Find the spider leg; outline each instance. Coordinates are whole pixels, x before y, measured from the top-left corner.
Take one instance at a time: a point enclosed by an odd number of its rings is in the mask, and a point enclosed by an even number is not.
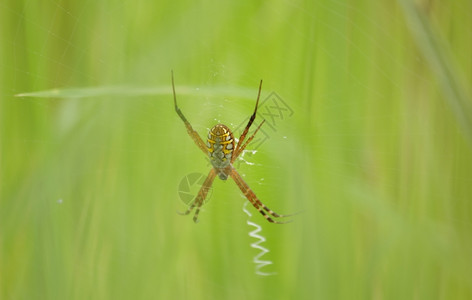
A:
[[[175,110],[185,125],[188,133],[195,143],[205,154],[206,155],[208,155],[208,150],[205,144],[201,138],[198,134],[192,127],[183,114],[177,104],[175,89],[173,73],[173,71],[171,71],[172,83],[173,94]]]
[[[258,94],[254,111],[249,120],[248,123],[245,128],[239,139],[238,143],[235,149],[235,153],[238,153],[238,151],[244,140],[252,124],[255,119],[257,111],[259,101],[261,92],[262,85],[262,81],[261,79],[259,87]]]
[[[195,199],[189,208],[184,212],[177,212],[182,215],[188,215],[196,206],[196,210],[193,219],[195,223],[198,223],[198,217],[200,210],[201,207],[211,187],[217,173],[215,169],[213,168],[212,168],[209,173],[198,193]]]
[[[237,158],[243,152],[246,147],[254,138],[257,132],[258,132],[262,125],[265,121],[264,119],[251,136],[238,150],[238,151],[233,154],[231,159],[231,163],[233,163]]]
[[[259,200],[255,194],[247,184],[242,178],[238,172],[233,168],[230,174],[233,179],[245,196],[251,203],[269,222],[273,223],[282,224],[292,222],[290,221],[283,221],[285,222],[273,220],[270,216],[275,217],[273,218],[286,217],[290,215],[282,215],[275,212],[270,209]]]

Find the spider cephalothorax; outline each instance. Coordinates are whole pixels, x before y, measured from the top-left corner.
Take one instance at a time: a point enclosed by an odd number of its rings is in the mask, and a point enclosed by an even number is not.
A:
[[[211,128],[208,135],[207,143],[205,144],[201,138],[184,116],[177,104],[173,74],[172,72],[172,84],[175,110],[184,123],[188,133],[197,145],[209,158],[213,167],[210,171],[199,192],[188,209],[183,214],[187,215],[195,208],[194,222],[198,222],[198,213],[217,174],[220,179],[226,180],[230,175],[245,196],[252,204],[269,222],[276,223],[285,223],[287,222],[276,221],[271,218],[287,217],[289,215],[280,215],[271,210],[261,202],[233,166],[233,163],[253,139],[265,120],[259,125],[251,136],[246,141],[245,139],[256,116],[262,85],[262,79],[259,86],[259,90],[254,111],[250,118],[248,123],[240,137],[237,144],[235,144],[233,134],[227,126],[222,124],[218,124]]]

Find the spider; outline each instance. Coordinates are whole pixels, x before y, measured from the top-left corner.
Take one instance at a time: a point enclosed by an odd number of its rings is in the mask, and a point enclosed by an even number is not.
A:
[[[250,118],[236,145],[232,132],[226,125],[218,124],[211,128],[208,134],[207,144],[205,144],[197,132],[192,127],[181,111],[177,104],[174,81],[173,72],[171,72],[175,111],[184,123],[188,133],[195,143],[209,158],[213,167],[210,171],[200,190],[190,206],[185,212],[177,212],[180,214],[187,215],[195,209],[193,220],[197,224],[200,209],[217,174],[221,180],[227,180],[229,176],[233,179],[245,196],[258,211],[264,216],[266,220],[272,223],[281,224],[291,222],[274,220],[273,218],[282,218],[292,215],[282,215],[275,212],[270,209],[260,201],[252,190],[233,166],[234,162],[253,139],[265,120],[260,124],[252,135],[245,141],[246,137],[251,126],[255,119],[257,111],[262,85],[262,79],[260,82],[258,94],[254,111]]]

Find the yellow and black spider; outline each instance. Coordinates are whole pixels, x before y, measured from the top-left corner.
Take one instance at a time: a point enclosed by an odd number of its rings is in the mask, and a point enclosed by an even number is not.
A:
[[[269,222],[282,224],[287,222],[273,220],[271,216],[275,218],[286,217],[291,215],[282,215],[275,212],[270,209],[260,201],[252,190],[232,165],[246,147],[253,139],[265,120],[261,123],[253,134],[245,141],[246,136],[256,116],[262,85],[262,79],[260,83],[255,109],[237,144],[235,145],[233,134],[227,126],[222,124],[218,124],[211,128],[208,135],[207,144],[205,144],[201,138],[184,116],[177,104],[173,74],[172,71],[172,82],[175,110],[184,123],[188,133],[197,145],[209,158],[213,166],[197,195],[187,210],[180,214],[187,215],[195,208],[194,222],[197,223],[200,209],[217,174],[221,180],[226,180],[230,176],[234,180],[245,196],[252,204]]]

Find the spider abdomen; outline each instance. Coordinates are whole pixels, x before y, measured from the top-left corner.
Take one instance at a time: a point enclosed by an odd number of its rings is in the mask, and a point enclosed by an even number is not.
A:
[[[235,144],[233,135],[229,128],[225,125],[221,124],[218,124],[211,128],[208,135],[207,144],[209,155],[210,160],[214,168],[219,169],[223,169],[229,166],[232,156]],[[220,179],[227,179],[227,175],[222,177],[223,174],[220,171]]]

